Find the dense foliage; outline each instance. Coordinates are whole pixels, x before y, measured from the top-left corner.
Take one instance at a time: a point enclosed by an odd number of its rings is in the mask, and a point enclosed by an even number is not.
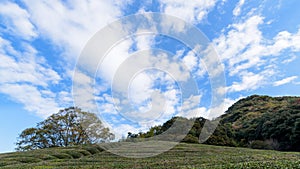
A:
[[[128,134],[128,138],[129,140],[133,138],[150,138],[154,136],[161,136],[162,134],[162,137],[157,137],[156,139],[164,141],[179,141],[183,139],[184,140],[190,140],[189,143],[190,142],[198,142],[198,139],[193,138],[189,138],[190,134],[188,134],[188,136],[185,135],[188,133],[194,133],[191,135],[195,135],[199,131],[198,129],[202,127],[204,123],[204,121],[200,121],[204,118],[190,119],[190,120],[186,118],[180,117],[173,117],[162,125],[151,127],[148,132],[143,133],[141,132],[137,134],[134,134],[130,132]],[[194,123],[194,119],[195,120],[200,123]],[[191,130],[189,132],[189,130],[191,126],[193,126]],[[194,139],[194,141],[191,140],[189,139]]]
[[[293,150],[300,151],[300,97],[274,97],[253,95],[244,99],[242,99],[229,108],[224,115],[221,116],[221,122],[220,126],[225,126],[226,130],[232,131],[232,137],[236,143],[242,146],[249,146],[254,148],[258,148],[282,150]]]
[[[238,146],[262,149],[289,150],[300,151],[300,97],[274,97],[253,95],[240,100],[229,108],[220,118],[220,123],[209,139],[205,141],[206,144],[232,146]],[[181,117],[174,117],[162,125],[152,127],[148,132],[144,133],[134,134],[130,133],[129,138],[133,137],[146,138],[161,134],[167,131],[178,118],[180,118],[182,123],[194,122],[194,125],[187,135],[182,141],[184,142],[197,143],[200,133],[205,122],[213,122],[203,118],[186,119]]]
[[[55,147],[65,147],[77,145],[104,142],[113,139],[114,135],[110,133],[108,128],[104,127],[102,123],[96,115],[92,113],[82,111],[78,108],[71,107],[61,110],[57,113],[52,115],[45,120],[37,124],[37,126],[35,127],[25,129],[19,136],[19,139],[17,143],[17,150],[28,150],[44,148]]]

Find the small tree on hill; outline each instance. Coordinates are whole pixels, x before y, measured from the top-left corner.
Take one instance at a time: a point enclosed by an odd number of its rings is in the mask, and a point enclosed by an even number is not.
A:
[[[76,145],[97,143],[104,142],[114,139],[114,134],[110,133],[109,129],[105,127],[100,120],[95,114],[87,112],[82,111],[78,108],[71,107],[61,110],[57,113],[52,115],[42,122],[38,123],[36,127],[30,128],[25,129],[19,136],[17,143],[17,150],[28,150],[45,148],[54,147],[64,147]]]

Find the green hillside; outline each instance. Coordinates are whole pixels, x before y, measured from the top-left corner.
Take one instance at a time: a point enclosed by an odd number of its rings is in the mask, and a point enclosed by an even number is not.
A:
[[[7,168],[88,168],[160,168],[241,168],[300,168],[300,152],[282,152],[270,150],[259,150],[243,148],[237,148],[217,146],[198,144],[191,144],[181,143],[169,151],[154,157],[137,159],[121,157],[102,150],[100,146],[84,146],[65,148],[52,148],[35,150],[31,151],[0,154],[0,167]]]
[[[212,135],[204,143],[212,145],[218,145],[238,147],[249,147],[259,149],[268,149],[290,151],[300,151],[300,97],[274,97],[254,95],[240,100],[234,104],[226,111],[224,115],[220,116],[217,120],[220,120],[218,126]],[[208,123],[215,122],[200,117],[198,118],[188,119],[181,117],[174,117],[162,124],[163,125],[153,126],[148,132],[135,134],[130,133],[129,138],[148,138],[168,131],[168,136],[163,139],[167,140],[171,140],[175,138],[179,135],[182,128],[184,128],[192,123],[193,125],[187,136],[181,142],[198,143],[198,139],[203,127],[206,122]],[[176,126],[172,125],[176,122]],[[168,130],[172,127],[172,131]]]
[[[237,145],[244,146],[249,146],[255,148],[300,151],[300,97],[274,97],[253,95],[240,100],[231,106],[221,118],[219,129],[226,130],[226,135],[236,142]]]

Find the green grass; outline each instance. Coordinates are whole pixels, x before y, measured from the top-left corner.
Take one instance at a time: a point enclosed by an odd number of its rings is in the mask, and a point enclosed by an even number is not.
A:
[[[238,148],[215,146],[199,144],[187,144],[181,143],[169,151],[153,157],[145,158],[131,158],[121,157],[105,151],[99,146],[85,146],[66,148],[54,148],[30,151],[26,152],[20,152],[0,154],[0,168],[38,168],[42,169],[47,168],[98,168],[150,168],[173,168],[184,168],[188,169],[197,168],[265,168],[300,168],[300,152],[283,152],[267,150],[259,150],[243,148]]]

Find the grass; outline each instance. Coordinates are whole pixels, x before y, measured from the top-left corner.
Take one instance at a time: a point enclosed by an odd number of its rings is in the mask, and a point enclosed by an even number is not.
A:
[[[184,168],[188,169],[199,168],[267,168],[300,168],[300,152],[283,152],[268,150],[259,150],[243,148],[224,147],[199,144],[190,144],[180,143],[172,149],[157,156],[146,158],[131,158],[121,157],[103,150],[100,146],[95,145],[91,146],[84,146],[65,148],[54,148],[37,150],[25,152],[19,152],[0,154],[0,168],[34,168],[38,169],[51,168],[99,168],[152,168]]]

